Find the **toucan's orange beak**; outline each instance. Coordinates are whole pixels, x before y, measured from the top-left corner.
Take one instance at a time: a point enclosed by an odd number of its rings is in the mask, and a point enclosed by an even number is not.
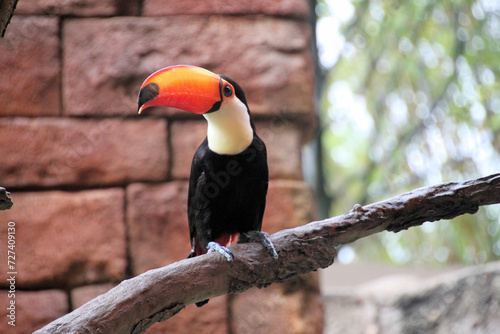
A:
[[[202,114],[208,112],[218,110],[223,99],[222,94],[223,79],[219,76],[205,69],[193,66],[172,66],[157,71],[149,76],[142,85],[139,93],[138,102],[138,110],[139,114],[146,108],[154,106],[163,106],[177,108],[198,114]]]

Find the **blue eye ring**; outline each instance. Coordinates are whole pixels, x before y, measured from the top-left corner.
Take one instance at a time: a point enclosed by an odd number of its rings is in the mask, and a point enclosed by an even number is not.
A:
[[[226,97],[231,97],[233,94],[233,89],[231,85],[227,84],[223,87],[223,95]]]

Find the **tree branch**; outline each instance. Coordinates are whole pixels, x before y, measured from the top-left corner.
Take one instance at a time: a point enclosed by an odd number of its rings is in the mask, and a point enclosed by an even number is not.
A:
[[[1,187],[0,188],[0,210],[6,210],[10,209],[13,205],[13,201],[12,200],[10,194],[5,188]]]
[[[219,295],[240,293],[254,286],[263,287],[275,282],[282,282],[294,276],[327,267],[333,263],[336,245],[351,243],[356,240],[384,230],[396,232],[431,221],[451,218],[467,213],[474,214],[481,205],[500,203],[500,173],[478,179],[462,182],[452,182],[418,189],[387,200],[362,207],[357,205],[346,214],[275,233],[270,237],[280,256],[275,262],[258,243],[236,244],[231,249],[235,257],[232,269],[219,254],[213,253],[180,261],[165,267],[152,270],[123,282],[108,292],[96,298],[74,311],[54,321],[35,333],[142,333],[156,322],[168,319],[189,304]]]
[[[0,27],[1,37],[4,37],[8,24],[9,24],[12,17],[17,4],[18,0],[5,0],[0,3]]]

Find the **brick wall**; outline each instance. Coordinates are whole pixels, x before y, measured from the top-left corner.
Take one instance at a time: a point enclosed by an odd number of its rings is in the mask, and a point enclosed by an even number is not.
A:
[[[244,87],[260,135],[267,144],[271,179],[263,230],[271,232],[309,222],[314,216],[314,204],[311,192],[302,179],[300,147],[313,130],[313,62],[310,50],[311,28],[308,22],[310,12],[308,0],[244,1],[77,0],[21,0],[4,39],[0,40],[0,184],[12,192],[14,208],[0,213],[0,332],[12,332],[7,322],[7,221],[16,222],[16,333],[29,333],[111,288],[123,279],[185,258],[189,252],[186,204],[187,182],[192,155],[206,135],[206,124],[203,118],[175,110],[156,109],[141,116],[137,115],[136,97],[142,81],[156,69],[175,64],[193,64],[230,76]],[[240,295],[215,297],[202,309],[191,306],[170,320],[154,325],[147,333],[197,332],[202,333],[322,333],[323,317],[316,276],[307,275],[287,283],[261,290],[255,289]]]

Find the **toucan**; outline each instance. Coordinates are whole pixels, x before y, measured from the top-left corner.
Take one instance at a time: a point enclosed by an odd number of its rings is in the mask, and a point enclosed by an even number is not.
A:
[[[195,152],[192,160],[188,194],[188,220],[191,248],[188,258],[215,251],[221,253],[232,266],[234,256],[227,247],[236,242],[260,242],[275,260],[278,255],[267,234],[261,231],[269,180],[266,147],[257,134],[243,90],[236,82],[226,76],[215,74],[208,70],[196,66],[178,65],[160,69],[149,76],[141,86],[138,98],[138,110],[139,114],[146,108],[156,106],[172,107],[203,115],[208,124],[207,136]],[[206,300],[195,304],[199,307],[209,302]]]

